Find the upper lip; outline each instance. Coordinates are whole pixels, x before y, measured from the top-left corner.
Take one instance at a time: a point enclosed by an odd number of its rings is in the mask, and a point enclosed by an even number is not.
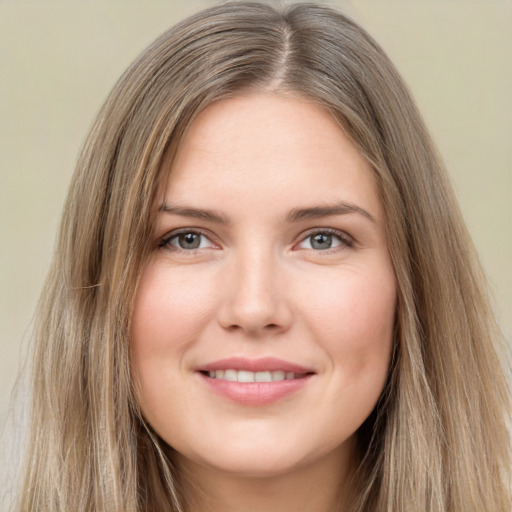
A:
[[[230,357],[199,366],[198,371],[213,371],[231,369],[255,372],[270,371],[280,371],[298,373],[314,373],[312,369],[284,360],[272,357],[265,357],[256,359],[252,359],[240,357]]]

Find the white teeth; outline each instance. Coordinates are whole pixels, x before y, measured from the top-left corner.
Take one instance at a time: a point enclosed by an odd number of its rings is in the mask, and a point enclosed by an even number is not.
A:
[[[270,382],[294,379],[302,375],[291,372],[286,372],[281,370],[254,372],[243,370],[227,369],[225,370],[221,370],[209,371],[208,374],[210,378],[222,379],[227,381],[248,383],[257,382]]]
[[[254,382],[255,380],[255,373],[253,372],[240,370],[239,372],[238,370],[238,382]]]
[[[255,381],[258,382],[272,382],[272,376],[271,372],[267,371],[263,371],[261,372],[256,372],[255,375]]]
[[[236,370],[228,369],[224,371],[224,379],[230,381],[237,381],[238,379],[238,373]]]
[[[280,381],[285,379],[285,372],[283,371],[278,371],[280,370],[271,372],[272,374],[272,380],[275,381]]]

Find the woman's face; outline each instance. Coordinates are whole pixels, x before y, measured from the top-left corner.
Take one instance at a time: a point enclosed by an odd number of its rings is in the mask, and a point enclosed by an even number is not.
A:
[[[392,348],[396,296],[395,279],[385,236],[383,210],[371,169],[330,114],[304,99],[268,94],[248,94],[212,104],[199,115],[184,138],[174,163],[154,234],[154,251],[143,272],[136,297],[132,328],[132,364],[143,414],[157,433],[178,452],[181,462],[199,468],[253,476],[274,475],[316,464],[340,465],[353,452],[355,432],[374,408],[386,381]]]

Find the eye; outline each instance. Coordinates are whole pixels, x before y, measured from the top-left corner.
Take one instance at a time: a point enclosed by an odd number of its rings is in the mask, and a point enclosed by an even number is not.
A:
[[[172,250],[190,251],[200,249],[217,247],[207,236],[202,233],[197,231],[190,230],[186,231],[174,232],[167,235],[160,242],[159,247],[166,247]]]
[[[353,247],[354,243],[351,237],[344,233],[337,230],[327,229],[323,229],[311,233],[302,240],[297,246],[298,248],[319,251],[325,251],[333,249],[340,249],[351,247]]]

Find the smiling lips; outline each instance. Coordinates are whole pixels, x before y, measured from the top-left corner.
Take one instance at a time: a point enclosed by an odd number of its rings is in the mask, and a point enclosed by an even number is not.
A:
[[[202,366],[198,370],[199,375],[213,392],[239,404],[257,406],[269,404],[279,400],[301,389],[316,374],[312,370],[289,362],[274,358],[265,358],[254,360],[242,358],[231,358],[221,360]]]
[[[209,378],[214,378],[221,379],[233,382],[243,382],[247,383],[254,382],[274,382],[299,378],[307,375],[303,373],[286,372],[282,370],[254,372],[245,370],[227,369],[225,370],[208,371]]]

